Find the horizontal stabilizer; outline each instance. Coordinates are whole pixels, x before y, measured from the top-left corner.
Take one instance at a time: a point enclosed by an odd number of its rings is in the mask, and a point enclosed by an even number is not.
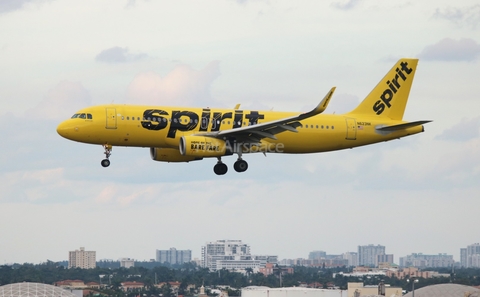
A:
[[[400,124],[388,126],[376,127],[376,130],[385,131],[393,131],[405,129],[412,127],[422,125],[431,122],[430,120],[425,120],[423,121],[418,121]]]

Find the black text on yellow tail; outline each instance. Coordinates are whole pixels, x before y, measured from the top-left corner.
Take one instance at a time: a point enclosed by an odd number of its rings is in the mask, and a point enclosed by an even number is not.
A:
[[[405,58],[398,61],[376,86],[356,109],[350,112],[351,114],[368,115],[389,118],[393,120],[402,120],[409,95],[418,62],[418,59],[407,59]]]

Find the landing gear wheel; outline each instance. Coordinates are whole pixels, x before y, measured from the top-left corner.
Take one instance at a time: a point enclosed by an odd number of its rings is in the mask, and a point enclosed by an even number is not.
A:
[[[248,168],[248,163],[246,161],[242,160],[238,160],[234,163],[234,167],[235,171],[239,172],[243,172],[247,170]]]
[[[101,161],[101,165],[104,167],[108,167],[110,165],[110,161],[107,159],[105,159]]]
[[[104,167],[108,167],[110,164],[109,158],[111,154],[112,148],[112,146],[108,144],[104,144],[103,146],[105,151],[104,153],[106,157],[106,159],[104,159],[101,161],[101,165]]]
[[[220,175],[224,175],[228,170],[228,168],[226,164],[218,162],[214,167],[214,170],[215,174]]]

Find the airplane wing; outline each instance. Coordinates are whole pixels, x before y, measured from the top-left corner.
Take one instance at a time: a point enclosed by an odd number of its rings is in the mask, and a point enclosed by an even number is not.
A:
[[[237,141],[258,143],[262,138],[269,138],[275,140],[277,139],[275,135],[284,131],[299,132],[296,128],[303,125],[299,121],[312,117],[321,113],[326,109],[336,87],[333,87],[326,95],[320,103],[311,111],[290,117],[254,125],[220,131],[216,132],[198,133],[194,134],[210,137],[221,138],[236,137]]]

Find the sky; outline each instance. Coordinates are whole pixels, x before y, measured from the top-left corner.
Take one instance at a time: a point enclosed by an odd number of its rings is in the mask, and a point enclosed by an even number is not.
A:
[[[202,244],[221,239],[238,239],[250,245],[252,254],[278,255],[279,259],[308,257],[309,251],[322,250],[331,255],[357,251],[358,245],[379,244],[386,246],[386,252],[398,258],[412,253],[451,254],[458,262],[460,248],[480,241],[478,233],[480,198],[480,6],[476,0],[445,1],[318,0],[205,0],[1,0],[0,9],[0,264],[68,260],[68,252],[83,247],[97,252],[97,259],[132,258],[141,261],[155,258],[155,249],[191,249],[193,257],[200,258]],[[402,139],[344,151],[301,155],[246,155],[249,171],[239,174],[231,170],[224,176],[216,176],[212,170],[216,158],[181,165],[151,161],[148,148],[113,147],[110,167],[102,168],[103,147],[69,141],[56,134],[56,126],[82,108],[92,105],[114,103],[232,108],[239,102],[243,108],[301,112],[314,107],[333,85],[337,88],[326,113],[344,113],[356,107],[399,58],[406,57],[420,58],[404,119],[408,121],[431,120],[423,133]],[[235,156],[223,158],[231,169]]]

